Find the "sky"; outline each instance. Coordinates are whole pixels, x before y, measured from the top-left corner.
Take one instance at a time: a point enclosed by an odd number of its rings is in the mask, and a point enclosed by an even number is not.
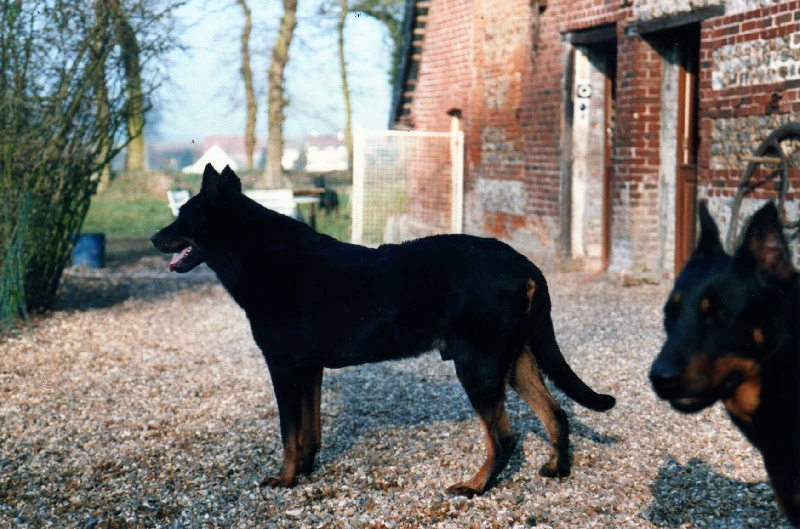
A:
[[[184,29],[181,39],[187,50],[173,53],[168,58],[169,81],[160,90],[153,139],[168,141],[200,141],[207,135],[236,135],[244,133],[244,95],[240,73],[240,35],[243,18],[240,8],[231,0],[192,0],[178,12]],[[301,138],[314,134],[332,134],[343,130],[345,119],[336,40],[335,15],[326,17],[317,14],[321,2],[317,0],[299,0],[297,25],[286,72],[286,82],[290,103],[286,110],[284,138]],[[345,46],[352,100],[354,125],[383,129],[387,127],[390,103],[389,71],[392,46],[385,27],[368,17],[350,14],[346,23]],[[252,0],[249,4],[254,19],[251,40],[252,67],[258,95],[257,136],[266,138],[266,73],[282,10],[277,0]]]

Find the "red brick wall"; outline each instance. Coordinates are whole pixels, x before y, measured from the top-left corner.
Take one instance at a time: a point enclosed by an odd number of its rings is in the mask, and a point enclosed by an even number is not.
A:
[[[700,77],[701,137],[712,140],[701,143],[700,154],[700,174],[701,194],[710,197],[733,197],[745,166],[739,157],[752,151],[768,133],[787,121],[800,121],[800,74],[781,77],[779,71],[776,78],[742,82],[726,80],[713,83],[714,72],[739,51],[749,44],[759,46],[768,56],[761,58],[766,66],[771,59],[768,53],[795,53],[795,60],[800,58],[800,2],[794,1],[743,13],[712,19],[703,24]],[[800,174],[793,169],[789,199],[797,200],[800,187]],[[774,193],[761,192],[754,196],[773,199]],[[733,48],[732,52],[725,53],[725,47]]]
[[[413,100],[412,119],[416,129],[445,131],[449,128],[448,110],[461,109],[466,138],[465,231],[500,237],[546,266],[558,262],[558,241],[563,237],[560,216],[563,165],[562,152],[565,110],[565,68],[568,45],[563,42],[562,34],[617,22],[617,73],[616,126],[612,156],[614,175],[612,195],[612,256],[619,268],[660,277],[671,270],[655,271],[652,259],[659,241],[654,235],[666,222],[659,205],[662,59],[648,35],[637,35],[635,24],[658,14],[648,10],[657,2],[609,0],[550,1],[537,22],[530,0],[432,0],[417,89]],[[781,69],[783,65],[766,66],[761,78],[726,78],[720,68],[746,56],[748,43],[770,49],[781,48],[772,61],[782,61],[780,53],[797,54],[795,69],[800,66],[800,1],[792,1],[708,19],[701,23],[699,106],[699,196],[718,200],[710,204],[718,219],[726,222],[725,209],[744,168],[738,156],[752,150],[767,133],[788,120],[800,121],[800,75]],[[797,203],[800,175],[794,172],[791,198]]]
[[[472,80],[473,50],[472,34],[473,12],[472,2],[463,0],[433,0],[429,9],[422,60],[412,107],[411,117],[413,128],[420,130],[445,132],[450,130],[450,119],[447,113],[452,109],[467,109]]]
[[[701,136],[709,140],[700,145],[699,196],[707,199],[712,213],[725,227],[730,219],[730,199],[735,195],[745,167],[741,157],[751,153],[768,134],[786,122],[800,122],[800,1],[791,1],[772,6],[709,20],[703,25],[701,59]],[[798,206],[800,195],[800,150],[795,155],[789,175],[790,184],[786,207],[788,218],[795,220],[800,217]],[[765,187],[743,200],[738,228],[741,232],[744,217],[752,213],[766,199],[775,199],[779,196],[774,187]],[[793,245],[796,263],[800,263],[800,249],[796,241]],[[762,177],[773,167],[767,166],[767,170],[758,171],[755,177]],[[754,63],[748,58],[759,56],[762,60]],[[725,65],[734,65],[726,70]],[[723,228],[723,238],[727,230]]]

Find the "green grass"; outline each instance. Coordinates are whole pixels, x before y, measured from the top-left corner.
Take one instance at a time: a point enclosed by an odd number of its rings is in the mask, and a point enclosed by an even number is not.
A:
[[[148,238],[159,229],[172,222],[174,218],[168,207],[166,199],[160,200],[151,198],[125,199],[106,198],[102,196],[97,196],[93,199],[82,229],[85,233],[94,232],[105,233],[107,238],[115,239],[132,238]]]
[[[322,213],[317,206],[316,227],[318,232],[323,233],[345,242],[350,242],[351,238],[351,217],[349,199],[349,195],[337,189],[339,200],[339,209],[338,213],[330,214]],[[306,220],[308,215],[307,208],[301,206],[301,212]]]
[[[149,238],[154,232],[172,222],[174,218],[168,206],[165,189],[178,187],[191,189],[194,194],[200,189],[200,175],[158,174],[141,173],[134,175],[121,175],[114,179],[109,187],[93,197],[82,231],[86,233],[104,233],[107,239],[140,239]],[[324,214],[317,208],[317,230],[343,241],[349,241],[351,228],[349,196],[337,188],[340,200],[338,213],[330,215]],[[306,221],[309,215],[309,207],[304,205],[299,208]]]

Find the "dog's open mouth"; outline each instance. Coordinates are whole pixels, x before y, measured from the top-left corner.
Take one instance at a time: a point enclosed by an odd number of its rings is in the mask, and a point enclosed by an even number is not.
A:
[[[185,273],[193,269],[204,261],[202,254],[195,246],[188,245],[178,253],[174,255],[169,265],[170,272]]]

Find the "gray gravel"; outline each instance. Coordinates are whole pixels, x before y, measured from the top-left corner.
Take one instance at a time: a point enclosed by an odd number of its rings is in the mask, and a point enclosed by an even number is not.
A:
[[[571,418],[573,475],[559,480],[540,478],[536,472],[547,456],[544,428],[521,400],[509,392],[509,418],[521,442],[510,464],[491,491],[471,500],[445,495],[444,488],[472,474],[482,461],[484,448],[481,430],[449,364],[430,354],[413,360],[326,371],[323,392],[323,446],[315,472],[290,490],[260,489],[257,482],[277,470],[282,459],[276,410],[266,366],[249,333],[245,316],[206,272],[187,277],[140,273],[164,268],[160,256],[103,277],[64,276],[58,309],[0,342],[0,527],[321,527],[437,527],[648,528],[652,527],[787,528],[778,512],[759,456],[732,426],[719,406],[695,416],[680,416],[653,397],[645,374],[661,342],[660,308],[667,291],[666,286],[621,287],[605,278],[579,285],[582,274],[549,274],[554,320],[561,347],[576,372],[595,389],[616,395],[619,405],[606,415],[589,411],[554,393]]]

